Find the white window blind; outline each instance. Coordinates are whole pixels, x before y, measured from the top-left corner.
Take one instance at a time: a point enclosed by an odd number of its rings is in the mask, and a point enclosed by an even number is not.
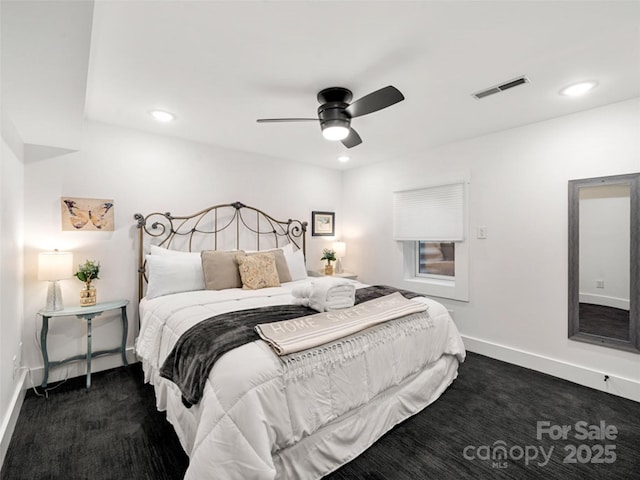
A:
[[[450,184],[418,189],[394,192],[394,240],[413,241],[425,240],[432,241],[464,241],[464,184],[460,183]]]

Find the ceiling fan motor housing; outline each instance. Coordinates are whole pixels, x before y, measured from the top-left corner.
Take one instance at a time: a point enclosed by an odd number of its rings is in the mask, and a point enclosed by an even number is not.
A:
[[[345,88],[339,87],[332,87],[323,90],[318,93],[317,98],[321,104],[318,108],[318,117],[320,121],[320,125],[322,130],[329,127],[342,127],[349,128],[351,118],[345,110],[348,106],[353,96],[351,91]]]
[[[348,104],[336,102],[323,105],[318,109],[318,115],[320,122],[321,129],[338,126],[349,128],[350,126],[350,116],[344,111]]]
[[[353,96],[352,92],[348,89],[341,87],[330,87],[320,91],[317,95],[317,99],[320,104],[323,104],[336,102],[347,103],[351,102]]]

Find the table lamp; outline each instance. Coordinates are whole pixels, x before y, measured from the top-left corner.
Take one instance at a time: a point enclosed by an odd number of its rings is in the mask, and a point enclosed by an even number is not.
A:
[[[38,280],[49,281],[45,311],[57,311],[64,309],[59,280],[70,278],[73,276],[73,254],[70,252],[60,252],[56,250],[51,252],[40,252],[38,259]]]
[[[338,241],[333,243],[332,247],[335,252],[337,260],[336,261],[336,265],[335,272],[339,274],[339,273],[343,273],[342,263],[341,262],[341,258],[345,256],[346,250],[346,246],[345,242]]]

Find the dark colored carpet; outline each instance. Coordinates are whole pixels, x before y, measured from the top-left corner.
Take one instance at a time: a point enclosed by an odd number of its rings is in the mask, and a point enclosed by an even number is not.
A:
[[[629,340],[630,336],[629,319],[629,311],[617,308],[585,303],[579,303],[579,311],[580,331],[586,333],[594,334],[622,340]]]
[[[0,476],[1,480],[148,480],[181,479],[187,467],[188,459],[164,414],[156,411],[153,387],[144,383],[140,363],[130,366],[93,374],[91,390],[85,390],[85,377],[78,377],[68,381],[49,393],[48,399],[36,396],[30,389],[25,399]]]
[[[460,367],[459,377],[438,401],[417,415],[400,424],[364,453],[326,478],[331,480],[514,479],[640,479],[640,404],[469,352],[467,361]],[[95,374],[91,392],[83,389],[84,378],[74,379],[50,394],[48,401],[31,394],[26,399],[0,476],[2,480],[39,479],[131,479],[176,480],[182,478],[188,461],[164,415],[155,411],[153,389],[143,384],[139,365]],[[575,424],[580,421],[599,426],[601,421],[618,429],[617,437],[611,440],[576,440]],[[571,426],[566,439],[536,438],[537,421]],[[502,440],[508,451],[506,460],[466,459],[464,452],[481,456],[492,451]],[[528,461],[518,456],[527,450],[532,457],[535,449],[539,457]],[[569,463],[572,445],[576,447],[576,463]],[[541,447],[550,458],[546,466],[540,451]]]

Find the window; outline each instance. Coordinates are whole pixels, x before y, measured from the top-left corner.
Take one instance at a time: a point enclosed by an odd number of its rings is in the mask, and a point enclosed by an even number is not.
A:
[[[451,280],[455,278],[455,242],[437,242],[419,241],[417,244],[417,259],[416,276],[428,278]]]
[[[402,254],[404,258],[403,287],[433,296],[468,301],[468,242],[465,236],[467,230],[467,215],[468,181],[459,181],[435,186],[394,192],[394,239],[402,243]]]

